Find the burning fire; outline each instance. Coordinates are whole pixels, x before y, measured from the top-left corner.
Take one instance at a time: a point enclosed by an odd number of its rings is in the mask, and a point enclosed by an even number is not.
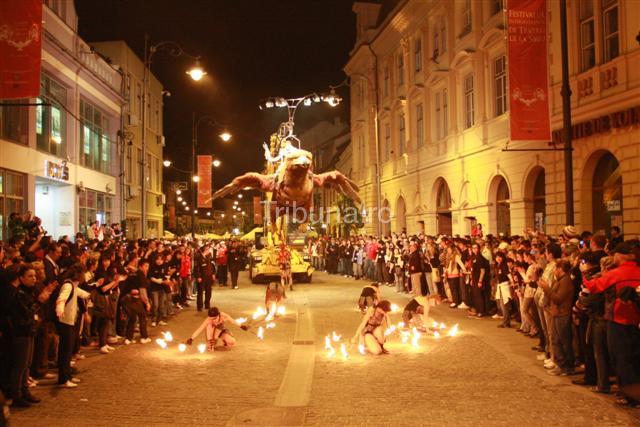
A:
[[[186,345],[184,343],[180,343],[182,344],[179,344],[178,349],[180,352],[184,352],[186,349]]]
[[[331,358],[332,357],[335,355],[335,349],[332,347],[331,346],[328,350],[328,352],[327,356]]]
[[[345,344],[343,343],[341,343],[340,347],[340,351],[344,359],[348,359],[349,356],[348,355]]]
[[[391,335],[392,333],[396,331],[396,329],[397,329],[395,325],[393,325],[391,326],[385,330],[385,336]]]
[[[440,323],[439,325],[439,329],[441,329],[441,330],[446,328],[446,325],[444,323]]]
[[[401,329],[405,327],[405,323],[401,321],[401,323],[400,321],[397,325],[397,326],[400,330]]]
[[[409,331],[401,331],[401,339],[402,343],[407,343],[408,339],[409,339],[410,333]]]
[[[163,337],[164,335],[164,340],[167,342],[171,342],[173,341],[173,337],[171,333],[172,332],[162,332]]]
[[[391,305],[391,312],[395,312],[394,313],[399,311],[399,306],[397,304],[393,303]]]
[[[257,337],[262,340],[264,337],[264,331],[263,327],[260,327],[258,328]]]
[[[335,333],[337,332],[333,331],[332,334],[332,339],[335,343],[336,342],[340,341],[341,337],[342,336]]]
[[[163,339],[158,338],[157,340],[156,338],[156,342],[161,348],[165,349],[167,348],[167,344],[165,340]]]
[[[247,318],[243,317],[236,319],[236,322],[240,325],[244,324],[245,322],[246,324]]]
[[[252,319],[255,320],[262,316],[267,314],[265,309],[262,307],[257,307],[257,308],[253,315],[252,314]]]
[[[285,306],[279,306],[277,309],[277,314],[280,315],[284,315],[286,314],[286,310]]]
[[[264,320],[268,322],[272,320],[276,314],[277,307],[275,302],[271,304],[268,314]]]
[[[420,332],[414,327],[412,331],[413,332],[412,343],[413,347],[417,347],[419,346],[418,343],[421,336]]]
[[[459,333],[459,329],[458,324],[456,324],[449,330],[448,334],[450,337],[454,337]]]
[[[265,325],[266,329],[268,329],[275,328],[276,326],[275,322],[270,322]]]
[[[328,336],[326,336],[325,339],[325,349],[329,350],[330,349],[332,348],[331,342],[331,338]]]
[[[204,353],[206,349],[206,345],[204,344],[199,344],[197,348],[199,353]]]
[[[439,339],[440,337],[440,333],[437,331],[435,331],[433,335],[435,339]]]
[[[360,354],[364,355],[366,354],[366,350],[364,345],[363,344],[359,344],[358,346],[358,350]]]

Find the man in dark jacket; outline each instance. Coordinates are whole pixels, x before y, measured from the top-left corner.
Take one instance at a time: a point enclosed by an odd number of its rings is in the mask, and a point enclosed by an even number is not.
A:
[[[210,244],[206,244],[200,252],[198,252],[195,259],[194,274],[197,284],[197,310],[202,311],[203,307],[209,310],[210,306],[211,294],[211,289],[214,282],[215,268],[214,258]],[[204,295],[204,302],[203,299],[203,293]]]
[[[421,282],[423,273],[423,259],[422,254],[418,247],[418,242],[413,240],[412,240],[410,244],[410,249],[408,265],[412,291],[414,295],[418,296],[422,296]]]
[[[575,362],[572,341],[572,331],[571,316],[574,290],[571,278],[569,274],[572,265],[565,260],[557,262],[554,273],[556,278],[556,282],[552,287],[543,279],[538,280],[538,284],[542,289],[545,294],[550,300],[550,312],[552,320],[552,342],[555,368],[547,371],[550,375],[572,375],[575,370]]]
[[[237,240],[233,240],[227,254],[227,260],[228,268],[231,278],[232,289],[238,289],[238,279],[239,271],[243,268],[244,258],[244,253],[241,247],[239,245]]]

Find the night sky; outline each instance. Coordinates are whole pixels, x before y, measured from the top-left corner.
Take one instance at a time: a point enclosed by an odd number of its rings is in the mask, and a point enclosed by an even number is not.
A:
[[[184,72],[193,62],[186,57],[174,58],[167,53],[155,53],[152,70],[172,96],[165,97],[164,128],[167,144],[164,155],[182,169],[190,169],[191,121],[193,111],[214,116],[218,122],[225,124],[234,135],[233,142],[225,146],[216,137],[220,130],[200,125],[198,152],[202,154],[214,154],[223,161],[223,167],[214,170],[214,188],[220,187],[242,172],[263,169],[263,159],[261,145],[286,117],[285,109],[258,110],[260,99],[272,96],[298,97],[315,91],[326,92],[329,85],[341,82],[345,76],[342,69],[354,44],[355,32],[355,14],[351,11],[353,0],[76,0],[80,36],[87,41],[124,40],[142,59],[144,50],[144,33],[148,33],[152,44],[165,40],[176,41],[188,52],[202,57],[201,63],[208,73],[205,81],[193,82]],[[305,128],[323,119],[348,118],[348,101],[333,109],[324,104],[300,109],[296,116],[296,133],[300,134]],[[165,171],[165,180],[177,180],[185,176]],[[345,98],[348,94],[344,87],[340,93]]]

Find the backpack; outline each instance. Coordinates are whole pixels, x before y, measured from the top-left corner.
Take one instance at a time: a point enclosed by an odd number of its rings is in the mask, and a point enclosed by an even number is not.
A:
[[[63,284],[57,287],[51,294],[47,302],[45,311],[47,320],[52,321],[57,320],[56,307],[56,303],[58,298],[60,294],[61,289],[64,284],[65,283],[71,283],[69,282],[64,282]],[[72,286],[72,290],[69,294],[65,303],[65,307],[69,302],[72,298],[74,294],[73,283]]]

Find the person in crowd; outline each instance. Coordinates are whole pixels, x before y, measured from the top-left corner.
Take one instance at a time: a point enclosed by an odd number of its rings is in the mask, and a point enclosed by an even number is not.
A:
[[[151,309],[151,305],[148,298],[149,281],[147,277],[150,265],[148,259],[143,259],[138,262],[138,270],[129,274],[124,284],[122,304],[127,315],[125,338],[124,344],[129,345],[135,343],[134,336],[135,323],[139,323],[140,339],[140,343],[145,344],[151,341],[148,334],[147,327],[147,314]]]
[[[497,252],[495,255],[497,282],[496,295],[495,297],[498,304],[502,309],[503,317],[503,322],[497,326],[501,328],[511,328],[511,318],[513,303],[512,284],[513,280],[509,269],[506,255],[502,252]]]
[[[227,281],[228,271],[227,267],[228,263],[228,254],[227,256],[228,249],[225,242],[221,241],[218,245],[216,249],[216,258],[217,276],[218,286],[227,286]]]
[[[417,241],[412,241],[409,245],[409,251],[408,268],[411,287],[413,295],[418,296],[422,296],[422,290],[421,285],[424,272],[422,255],[419,250]]]
[[[227,258],[229,273],[230,271],[232,289],[238,289],[238,279],[239,271],[243,269],[244,265],[244,258],[245,254],[243,250],[240,246],[238,240],[233,240],[229,249]]]
[[[454,244],[450,244],[447,248],[447,262],[445,268],[446,285],[450,290],[453,299],[450,304],[450,308],[454,308],[458,307],[464,309],[470,308],[463,302],[466,299],[464,284],[461,280],[466,269],[459,252],[457,248]]]
[[[280,269],[280,278],[282,287],[286,289],[287,285],[289,288],[289,290],[293,291],[293,284],[291,272],[291,252],[288,246],[283,241],[280,245],[280,248],[278,256],[278,261]]]
[[[164,264],[164,256],[160,253],[156,253],[151,263],[148,275],[150,284],[151,304],[151,313],[150,313],[152,321],[151,326],[154,327],[157,325],[166,325],[166,294],[163,287],[171,285],[166,280],[167,269]]]
[[[188,299],[191,287],[193,266],[192,251],[190,245],[185,248],[182,248],[181,255],[179,269],[179,281],[180,295],[179,302],[182,307],[189,307]]]
[[[208,310],[210,308],[212,287],[215,279],[215,265],[211,244],[205,244],[200,252],[196,256],[196,262],[194,270],[194,276],[197,283],[197,299],[196,301],[197,311],[202,311],[203,307]]]

